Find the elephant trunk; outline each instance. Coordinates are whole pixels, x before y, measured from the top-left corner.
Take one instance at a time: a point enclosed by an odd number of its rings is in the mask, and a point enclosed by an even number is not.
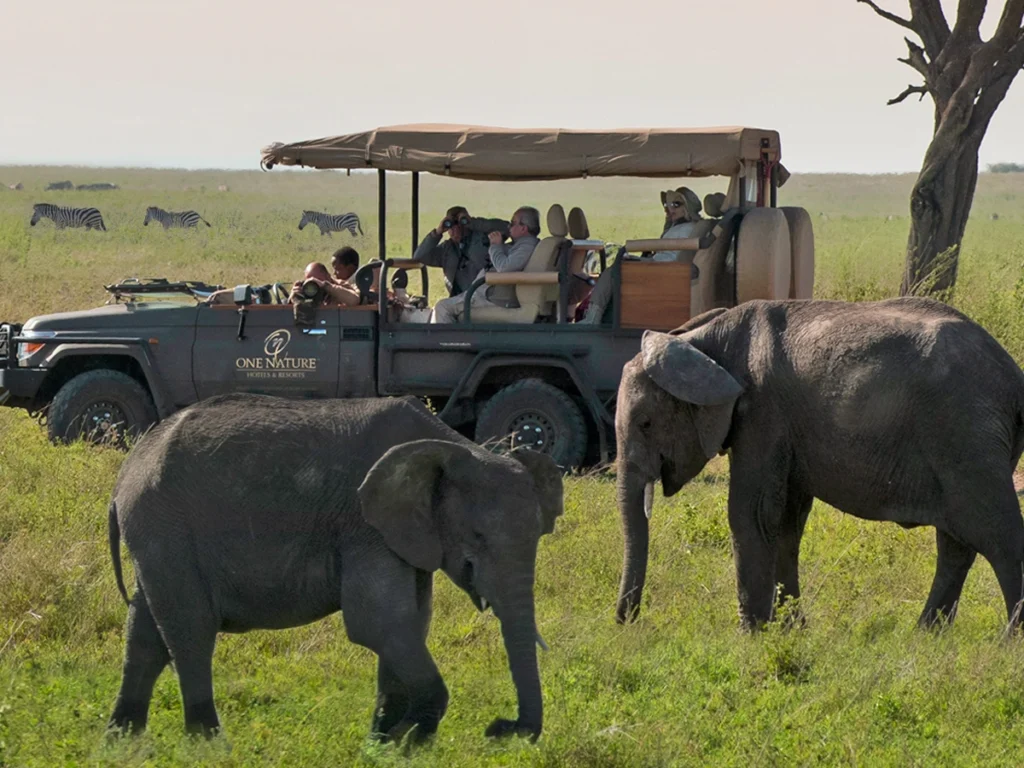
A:
[[[539,636],[536,626],[532,586],[532,582],[525,590],[506,603],[500,617],[502,634],[512,678],[516,689],[518,702],[518,717],[513,727],[516,732],[528,735],[535,739],[541,734],[543,720],[543,706],[536,650]]]
[[[617,493],[625,542],[623,572],[617,606],[617,622],[622,623],[634,621],[638,617],[648,561],[649,533],[647,502],[653,489],[648,490],[649,483],[636,469],[621,462],[617,482]]]

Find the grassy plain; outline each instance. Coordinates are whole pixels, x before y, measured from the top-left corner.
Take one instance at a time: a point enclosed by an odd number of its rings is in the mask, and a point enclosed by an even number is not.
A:
[[[207,745],[184,738],[176,679],[166,672],[157,685],[147,736],[108,746],[102,733],[119,681],[125,611],[114,586],[105,537],[106,504],[122,454],[86,446],[52,447],[34,423],[20,413],[0,409],[0,765],[440,765],[635,766],[688,765],[1019,765],[1024,728],[1024,642],[1002,642],[1003,605],[990,567],[980,559],[969,577],[957,626],[934,636],[913,630],[935,566],[933,533],[859,521],[819,504],[812,515],[802,554],[807,629],[748,637],[737,631],[735,590],[726,517],[727,462],[720,458],[673,500],[658,499],[652,523],[652,559],[644,615],[637,625],[619,628],[611,617],[622,555],[612,482],[604,476],[568,480],[565,518],[541,546],[537,597],[539,625],[552,650],[540,655],[547,716],[540,743],[488,743],[481,734],[493,716],[514,716],[514,696],[495,618],[476,613],[462,594],[440,575],[430,645],[453,696],[435,743],[407,760],[364,741],[374,693],[374,656],[346,641],[338,616],[295,630],[221,637],[215,661],[215,688],[226,736]],[[0,167],[0,183],[23,182],[23,192],[0,187],[0,319],[23,320],[34,314],[100,305],[103,284],[132,274],[233,283],[294,279],[307,261],[325,258],[350,236],[295,229],[303,207],[360,213],[365,235],[354,242],[366,259],[377,252],[374,176],[293,172],[197,172]],[[780,192],[782,203],[806,206],[814,217],[818,249],[817,296],[861,300],[896,295],[907,228],[906,203],[912,177],[796,176]],[[992,331],[1024,363],[1024,174],[982,175],[953,302]],[[475,214],[506,215],[521,203],[583,205],[595,236],[614,241],[659,231],[658,182],[594,180],[505,186],[426,178],[421,233],[452,203],[465,202]],[[110,232],[55,231],[48,222],[29,228],[32,202],[99,206]],[[146,205],[196,209],[215,226],[195,233],[141,227]],[[408,255],[410,226],[407,181],[389,185],[389,254]],[[119,191],[44,193],[47,181],[118,182]],[[713,181],[697,181],[698,193],[723,187]]]

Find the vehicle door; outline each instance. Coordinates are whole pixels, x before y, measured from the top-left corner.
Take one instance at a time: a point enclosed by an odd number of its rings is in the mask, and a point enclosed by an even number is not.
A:
[[[292,305],[258,304],[246,307],[242,337],[239,338],[239,310],[235,305],[200,306],[192,355],[193,378],[199,399],[230,392],[248,392],[298,398],[335,397],[338,392],[339,348],[339,310],[335,308],[317,309],[312,326],[296,325]]]

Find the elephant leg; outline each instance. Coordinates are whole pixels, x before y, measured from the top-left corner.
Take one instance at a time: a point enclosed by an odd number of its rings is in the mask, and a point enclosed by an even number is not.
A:
[[[382,660],[378,659],[378,667],[377,680],[378,684],[377,701],[371,728],[371,735],[382,740],[404,717],[409,708],[410,699],[406,689],[393,670],[388,667]]]
[[[189,551],[163,552],[159,562],[154,563],[154,558],[139,562],[139,571],[151,609],[176,669],[183,705],[186,732],[210,738],[219,731],[220,726],[213,699],[212,661],[219,624],[207,597],[209,591]]]
[[[145,730],[153,688],[157,679],[170,660],[169,652],[160,634],[142,590],[138,586],[129,607],[125,634],[126,644],[122,675],[122,683],[107,727],[117,732],[137,734]]]
[[[378,658],[378,687],[377,704],[370,733],[385,738],[402,721],[411,710],[411,699],[409,692],[396,673],[383,659]],[[417,636],[426,642],[432,610],[432,577],[425,572],[417,571],[415,576],[416,588],[416,614]]]
[[[734,552],[741,624],[745,630],[759,629],[773,617],[780,527],[786,511],[789,462],[781,451],[770,451],[755,445],[741,452],[738,446],[734,451],[734,456],[752,457],[735,459],[731,462],[728,512]]]
[[[393,554],[381,555],[386,562],[353,563],[354,576],[342,578],[343,618],[348,636],[352,641],[373,651],[378,655],[378,696],[371,735],[386,741],[400,742],[408,734],[411,742],[418,743],[435,733],[448,705],[448,690],[427,648],[426,641],[432,609],[432,574],[414,569],[405,564],[395,567]]]
[[[977,554],[972,548],[963,544],[944,531],[936,529],[937,561],[935,574],[930,592],[924,609],[918,621],[918,625],[923,628],[929,628],[940,622],[953,623],[964,582]]]
[[[984,509],[978,509],[979,499],[986,500],[986,495],[973,488],[963,494],[962,502],[954,508],[964,511],[952,519],[968,520],[971,524],[956,532],[962,542],[985,557],[992,566],[1004,597],[1010,630],[1016,629],[1020,622],[1021,605],[1024,598],[1024,528],[1016,495],[1012,485],[1007,478],[1002,485],[989,484],[988,503]]]
[[[807,519],[813,503],[813,497],[790,489],[787,499],[785,512],[779,530],[777,548],[775,581],[782,586],[777,601],[781,604],[789,600],[798,600],[800,596],[799,575],[799,550]],[[795,623],[804,624],[804,618],[798,606],[797,613],[791,617]]]

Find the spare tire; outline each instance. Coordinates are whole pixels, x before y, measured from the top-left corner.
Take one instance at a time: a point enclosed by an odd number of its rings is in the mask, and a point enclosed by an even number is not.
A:
[[[811,299],[813,295],[815,263],[815,247],[812,220],[806,209],[795,207],[780,207],[787,219],[791,244],[791,275],[789,299]]]
[[[745,213],[740,223],[736,244],[736,286],[737,304],[756,299],[781,300],[789,298],[791,278],[791,247],[788,222],[784,213],[778,208],[755,208]]]

